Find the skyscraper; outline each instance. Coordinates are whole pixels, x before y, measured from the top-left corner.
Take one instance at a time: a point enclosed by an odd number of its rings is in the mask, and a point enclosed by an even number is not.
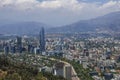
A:
[[[17,36],[16,40],[17,38],[17,46],[22,46],[22,38]]]
[[[22,38],[17,36],[17,49],[19,53],[22,53]]]
[[[16,49],[14,45],[13,45],[9,47],[11,48],[10,49],[11,53],[16,53]]]
[[[7,44],[4,48],[4,53],[7,55],[9,52],[9,46]]]
[[[40,51],[43,52],[45,51],[45,34],[44,27],[42,27],[40,31],[39,36],[40,40],[39,41]]]

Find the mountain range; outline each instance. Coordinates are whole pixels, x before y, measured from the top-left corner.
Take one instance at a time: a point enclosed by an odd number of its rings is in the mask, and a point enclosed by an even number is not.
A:
[[[19,22],[10,24],[2,25],[0,27],[0,34],[13,34],[18,35],[31,34],[38,34],[41,28],[42,27],[43,27],[47,28],[48,26],[48,25],[38,22],[34,22],[30,21],[32,22]]]
[[[89,20],[85,20],[79,21],[75,23],[68,25],[57,28],[53,28],[49,29],[49,32],[74,32],[72,33],[77,32],[102,32],[100,31],[105,32],[109,32],[113,31],[114,32],[118,31],[119,33],[120,29],[120,12],[116,12],[112,13],[102,16],[92,19]]]
[[[113,31],[114,32],[119,32],[120,30],[120,10],[119,12],[115,12],[102,16],[92,19],[86,20],[82,20],[78,21],[78,22],[63,26],[59,27],[53,27],[49,25],[48,25],[38,22],[30,21],[32,22],[20,22],[8,24],[0,25],[0,34],[23,34],[21,35],[26,34],[35,34],[39,33],[39,32],[41,28],[41,27],[45,27],[46,32],[59,33],[57,32],[63,33],[67,33],[67,32],[71,33],[80,32],[102,32],[100,31],[107,32],[105,31],[109,32]]]

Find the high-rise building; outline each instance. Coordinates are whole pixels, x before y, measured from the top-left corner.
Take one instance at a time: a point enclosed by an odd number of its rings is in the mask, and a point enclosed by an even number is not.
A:
[[[54,67],[54,75],[60,76],[64,77],[64,66],[65,64],[61,62],[60,63],[56,63]]]
[[[23,46],[22,45],[22,38],[17,36],[16,41],[17,39],[16,43],[17,41],[17,47]]]
[[[34,52],[34,48],[36,47],[32,46],[31,45],[30,52],[31,53],[33,54]]]
[[[27,48],[28,53],[30,53],[30,51],[32,47],[33,46],[29,44],[28,43]]]
[[[65,65],[64,68],[64,77],[69,80],[71,80],[72,76],[72,67],[69,65]]]
[[[61,63],[56,63],[54,67],[54,73],[53,71],[54,75],[61,76],[69,80],[71,80],[72,76],[72,69],[71,65],[60,62]]]
[[[9,46],[6,45],[4,48],[4,53],[7,55],[9,52]]]
[[[45,32],[43,26],[40,31],[39,36],[40,40],[39,41],[40,51],[43,52],[45,51]]]
[[[39,47],[35,47],[37,48],[34,48],[34,53],[36,54],[40,53],[40,51]]]
[[[22,38],[21,37],[17,37],[17,49],[19,53],[22,53]]]
[[[12,46],[10,46],[11,53],[15,53],[16,51],[16,49],[14,45]]]

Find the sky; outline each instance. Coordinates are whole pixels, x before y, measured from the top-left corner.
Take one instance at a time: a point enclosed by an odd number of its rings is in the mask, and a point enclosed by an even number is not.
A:
[[[119,11],[120,11],[120,0],[0,0],[0,22],[7,23],[19,22],[28,21],[42,22],[43,23],[54,26],[60,26],[70,24],[76,22],[80,20],[84,20],[93,18],[107,14],[112,12]]]

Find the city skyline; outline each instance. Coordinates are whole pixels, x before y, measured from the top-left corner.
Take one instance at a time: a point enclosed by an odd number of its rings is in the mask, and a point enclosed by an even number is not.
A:
[[[0,0],[0,80],[120,80],[120,0]]]

